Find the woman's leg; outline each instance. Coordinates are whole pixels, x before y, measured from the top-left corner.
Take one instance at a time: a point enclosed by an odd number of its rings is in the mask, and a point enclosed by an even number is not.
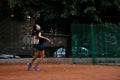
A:
[[[38,51],[36,51],[34,56],[31,62],[32,65],[33,63],[37,58],[39,54]]]
[[[36,68],[39,64],[40,62],[41,64],[42,59],[43,61],[44,55],[44,50],[40,51],[39,49],[38,51],[39,56],[40,54],[40,59],[38,61],[35,66]]]
[[[33,63],[37,58],[39,54],[38,53],[35,48],[34,52],[35,50],[35,54],[31,62],[27,64],[28,68],[28,72],[31,68]]]

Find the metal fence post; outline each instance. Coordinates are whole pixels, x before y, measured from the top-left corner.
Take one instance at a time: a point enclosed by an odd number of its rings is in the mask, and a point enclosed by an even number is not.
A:
[[[92,63],[95,64],[96,64],[96,57],[95,49],[95,45],[94,41],[95,43],[94,38],[94,29],[93,24],[90,25],[91,29],[91,44],[92,56]]]

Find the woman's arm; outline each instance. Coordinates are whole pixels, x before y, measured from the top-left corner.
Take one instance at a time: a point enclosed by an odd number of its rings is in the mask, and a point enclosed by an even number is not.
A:
[[[50,42],[50,39],[41,35],[41,32],[39,32],[38,37],[46,40]]]

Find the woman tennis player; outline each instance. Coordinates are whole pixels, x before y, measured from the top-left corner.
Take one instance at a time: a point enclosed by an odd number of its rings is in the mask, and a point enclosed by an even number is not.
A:
[[[51,40],[46,37],[44,37],[42,32],[41,29],[40,25],[36,24],[34,27],[33,31],[34,37],[35,35],[38,40],[39,41],[37,45],[34,45],[34,46],[36,49],[35,55],[34,56],[30,63],[28,63],[27,67],[28,65],[28,71],[32,68],[34,61],[38,58],[36,57],[40,56],[40,58],[37,62],[33,68],[33,70],[36,70],[37,71],[41,69],[38,67],[39,63],[43,60],[44,56],[44,43],[47,41],[51,42],[49,41]]]

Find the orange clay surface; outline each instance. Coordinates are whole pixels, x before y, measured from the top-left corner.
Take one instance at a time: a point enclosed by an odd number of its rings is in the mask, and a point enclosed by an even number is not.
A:
[[[120,66],[113,66],[97,65],[88,65],[72,64],[40,64],[41,71],[40,69],[40,71],[36,71],[32,70],[31,71],[27,71],[27,66],[24,64],[18,64],[20,65],[15,64],[13,65],[0,65],[0,80],[120,80]]]

